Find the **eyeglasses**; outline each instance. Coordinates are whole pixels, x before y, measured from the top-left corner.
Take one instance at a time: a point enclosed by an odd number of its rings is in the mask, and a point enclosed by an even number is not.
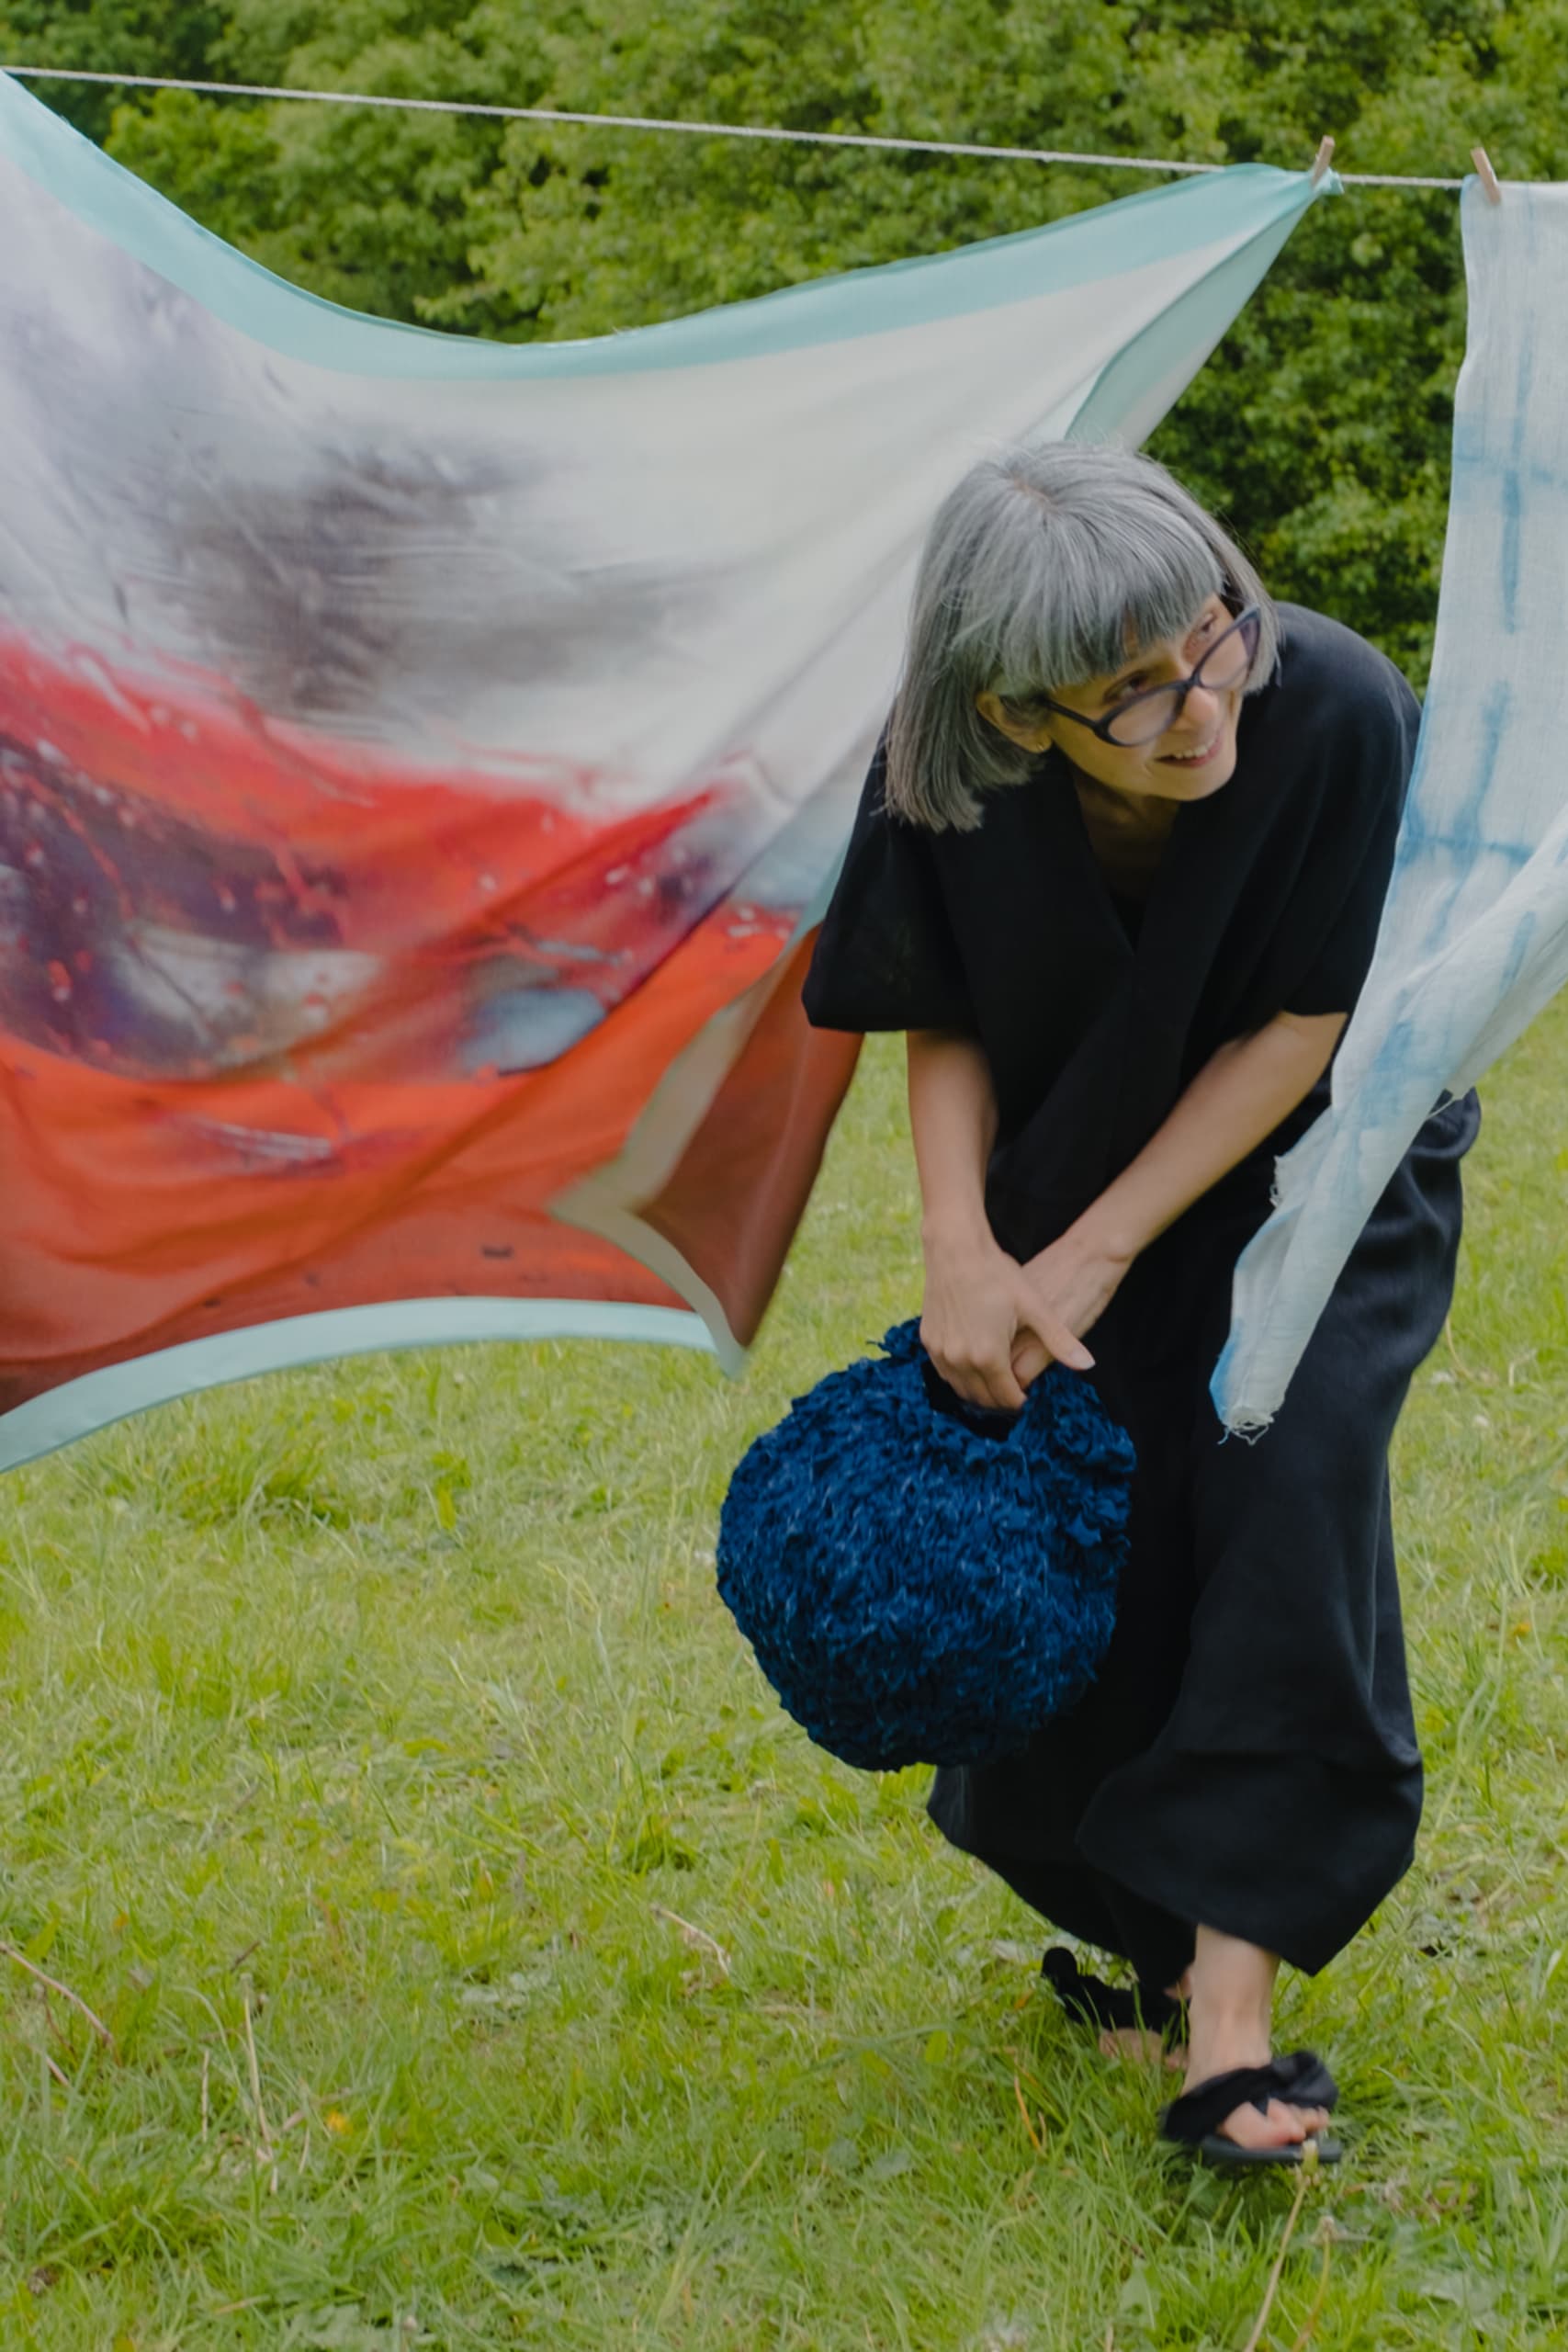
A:
[[[1190,694],[1198,686],[1217,694],[1228,693],[1241,684],[1252,668],[1259,643],[1261,618],[1258,607],[1245,610],[1209,647],[1190,673],[1182,681],[1149,688],[1130,696],[1104,718],[1091,718],[1045,695],[1033,698],[1045,709],[1083,725],[1102,741],[1122,748],[1136,748],[1157,739],[1179,722]]]

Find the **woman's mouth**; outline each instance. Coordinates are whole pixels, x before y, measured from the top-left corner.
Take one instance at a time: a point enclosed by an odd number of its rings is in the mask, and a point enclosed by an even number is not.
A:
[[[1225,731],[1222,727],[1205,747],[1192,753],[1161,755],[1160,763],[1186,770],[1198,770],[1209,764],[1217,755],[1222,748]]]

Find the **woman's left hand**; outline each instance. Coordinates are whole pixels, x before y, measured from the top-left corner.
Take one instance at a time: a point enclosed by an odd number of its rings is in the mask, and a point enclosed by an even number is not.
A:
[[[1023,1290],[1045,1313],[1079,1339],[1084,1339],[1111,1300],[1132,1262],[1132,1257],[1108,1247],[1083,1219],[1022,1267]],[[1032,1331],[1021,1331],[1012,1358],[1013,1373],[1026,1387],[1054,1359]]]

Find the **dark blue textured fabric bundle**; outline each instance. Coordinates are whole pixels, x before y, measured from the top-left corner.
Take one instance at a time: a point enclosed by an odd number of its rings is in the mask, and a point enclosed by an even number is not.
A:
[[[855,1767],[889,1770],[914,1762],[973,1765],[1011,1752],[1088,1687],[1111,1634],[1117,1576],[1125,1555],[1133,1446],[1086,1381],[1054,1365],[1032,1385],[1026,1407],[1002,1438],[981,1434],[932,1404],[916,1323],[888,1331],[883,1352],[826,1377],[750,1447],[736,1469],[720,1517],[717,1587],[785,1708],[819,1744]]]

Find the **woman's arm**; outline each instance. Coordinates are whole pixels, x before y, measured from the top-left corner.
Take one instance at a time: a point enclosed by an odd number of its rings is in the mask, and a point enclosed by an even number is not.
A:
[[[1305,1097],[1326,1069],[1348,1016],[1280,1014],[1256,1034],[1224,1046],[1197,1075],[1150,1142],[1066,1233],[1023,1268],[1029,1310],[1024,1321],[1043,1340],[1042,1319],[1049,1317],[1077,1336],[1092,1327],[1137,1255],[1270,1134]],[[1026,1385],[1058,1351],[1028,1339],[1013,1354],[1014,1371]]]
[[[1055,1358],[1085,1370],[1093,1359],[1044,1302],[1025,1292],[1025,1270],[996,1243],[986,1216],[984,1198],[987,1168],[998,1121],[993,1084],[984,1051],[973,1038],[951,1031],[913,1031],[907,1039],[911,1127],[923,1204],[922,1240],[927,1279],[920,1336],[939,1372],[966,1400],[994,1408],[1017,1410],[1024,1397],[1011,1361],[1021,1331],[1042,1364]]]
[[[920,1335],[940,1373],[969,1402],[1018,1410],[1026,1386],[1053,1359],[1086,1370],[1094,1361],[1081,1339],[1103,1312],[1136,1256],[1269,1135],[1311,1090],[1327,1066],[1348,1016],[1283,1014],[1247,1038],[1226,1044],[1204,1066],[1147,1146],[1060,1238],[1021,1267],[995,1242],[984,1211],[985,1177],[998,1118],[988,1065],[977,1042],[955,1032],[910,1032],[908,1040],[911,1125],[922,1198],[926,1288]]]
[[[1308,1094],[1325,1070],[1348,1017],[1343,1014],[1299,1016],[1285,1012],[1254,1035],[1224,1045],[1201,1069],[1148,1145],[1097,1201],[1083,1219],[1120,1255],[1134,1257],[1264,1140]]]

